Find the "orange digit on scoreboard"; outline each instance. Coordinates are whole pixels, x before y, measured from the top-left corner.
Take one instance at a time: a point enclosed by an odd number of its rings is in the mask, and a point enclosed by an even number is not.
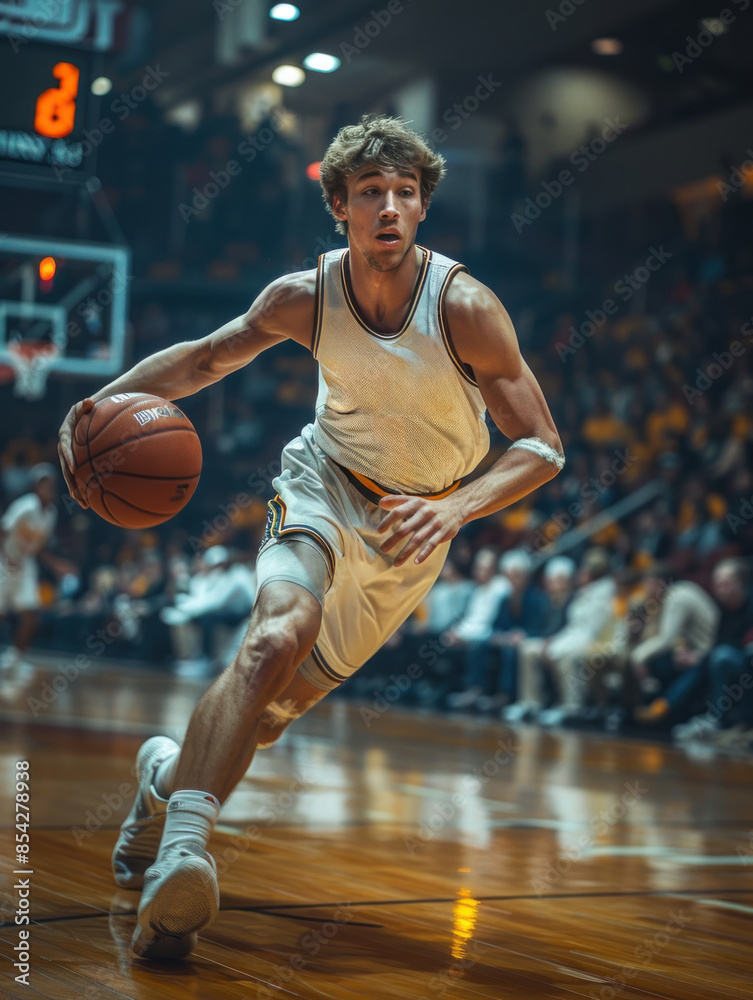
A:
[[[75,65],[67,62],[59,62],[54,66],[53,76],[60,81],[59,86],[45,90],[37,98],[34,123],[35,132],[49,137],[60,138],[69,135],[74,127],[80,71]]]

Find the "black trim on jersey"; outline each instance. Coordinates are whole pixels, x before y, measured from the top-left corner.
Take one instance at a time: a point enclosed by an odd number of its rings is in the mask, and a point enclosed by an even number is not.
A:
[[[312,658],[320,671],[330,680],[334,680],[341,683],[348,679],[346,676],[342,676],[336,673],[327,663],[321,653],[316,643],[311,651]]]
[[[324,253],[318,257],[315,291],[314,310],[315,316],[312,334],[311,348],[314,358],[316,358],[321,332],[324,304],[323,271]]]
[[[478,384],[474,376],[472,367],[462,362],[453,343],[446,317],[445,306],[445,301],[450,282],[454,275],[460,271],[468,273],[468,268],[462,264],[455,264],[447,273],[439,293],[438,304],[438,322],[444,343],[450,357],[462,377],[471,384],[478,388]]]
[[[349,250],[342,255],[340,265],[342,286],[345,300],[354,318],[364,330],[374,337],[384,340],[394,340],[403,335],[412,322],[428,273],[428,269],[432,256],[432,251],[416,244],[417,248],[422,251],[424,257],[406,318],[400,330],[394,333],[384,333],[372,330],[359,313],[352,287],[350,280],[349,269],[345,267],[346,260],[349,256]]]

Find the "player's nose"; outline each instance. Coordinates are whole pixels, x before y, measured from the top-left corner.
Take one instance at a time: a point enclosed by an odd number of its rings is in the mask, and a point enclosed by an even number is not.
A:
[[[380,218],[390,218],[397,217],[399,213],[394,195],[390,190],[385,195],[383,203],[380,212]]]

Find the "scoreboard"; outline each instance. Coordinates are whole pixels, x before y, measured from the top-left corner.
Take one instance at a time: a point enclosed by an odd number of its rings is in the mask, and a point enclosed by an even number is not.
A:
[[[91,89],[93,53],[78,48],[29,43],[12,55],[9,51],[0,61],[0,132],[0,168],[30,168],[36,173],[57,167],[83,175],[93,171],[92,158],[84,155],[83,133],[87,124],[93,101]]]

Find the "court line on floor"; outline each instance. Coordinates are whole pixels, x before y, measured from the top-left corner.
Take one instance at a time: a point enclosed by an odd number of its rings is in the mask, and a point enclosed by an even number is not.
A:
[[[15,724],[25,728],[49,726],[58,729],[82,730],[91,733],[140,736],[169,735],[173,738],[182,738],[187,726],[187,722],[176,725],[158,721],[153,723],[121,722],[115,719],[100,720],[77,717],[61,717],[30,718],[28,713],[11,712],[0,712],[0,722],[10,725]]]
[[[567,899],[692,896],[739,895],[753,895],[753,886],[746,889],[722,888],[718,889],[708,888],[681,890],[659,890],[538,894],[519,894],[513,895],[475,896],[476,902],[533,901]],[[220,912],[250,912],[291,918],[289,914],[282,914],[272,911],[287,910],[343,908],[416,905],[457,903],[457,896],[420,899],[390,900],[369,900],[352,902],[330,901],[295,904],[260,904],[248,906],[237,905],[220,907]],[[31,924],[40,924],[105,917],[136,916],[137,910],[120,911],[102,911],[94,913],[70,914],[32,919]],[[0,930],[15,926],[14,921],[0,922]],[[345,921],[348,926],[355,925],[353,921]],[[362,926],[381,926],[368,924]],[[309,918],[319,920],[325,918]]]
[[[696,904],[731,910],[737,912],[741,912],[749,914],[753,914],[753,907],[745,906],[729,901],[724,900],[708,899],[703,898],[695,900]]]

